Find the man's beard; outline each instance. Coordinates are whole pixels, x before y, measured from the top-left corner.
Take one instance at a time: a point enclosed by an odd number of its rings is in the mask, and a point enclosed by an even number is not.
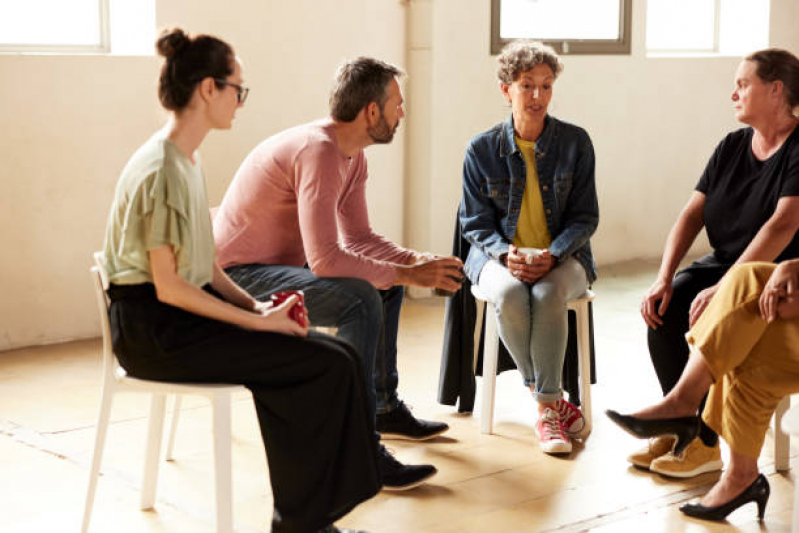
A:
[[[393,129],[389,126],[382,112],[378,123],[375,127],[367,129],[367,132],[373,141],[378,144],[387,144],[392,141],[397,128],[399,124],[399,120]]]

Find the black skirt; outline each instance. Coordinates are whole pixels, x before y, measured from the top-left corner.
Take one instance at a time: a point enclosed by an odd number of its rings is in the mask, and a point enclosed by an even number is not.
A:
[[[374,496],[380,488],[375,431],[366,403],[364,370],[352,347],[339,339],[314,332],[303,338],[268,332],[256,332],[196,315],[158,301],[152,284],[122,286],[113,284],[108,292],[112,302],[109,313],[114,349],[121,364],[131,376],[152,380],[242,384],[252,392],[267,457],[274,500],[272,532],[313,532],[339,519],[360,503]],[[219,297],[209,286],[207,291]]]

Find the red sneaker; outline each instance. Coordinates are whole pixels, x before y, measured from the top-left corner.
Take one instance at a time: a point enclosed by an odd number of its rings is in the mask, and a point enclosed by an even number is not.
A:
[[[558,414],[565,431],[571,438],[582,438],[586,436],[587,425],[580,409],[564,399],[560,399],[558,406]]]
[[[546,453],[553,454],[559,454],[570,453],[572,449],[571,441],[564,430],[558,413],[554,409],[546,408],[544,412],[540,415],[535,427],[541,449]]]

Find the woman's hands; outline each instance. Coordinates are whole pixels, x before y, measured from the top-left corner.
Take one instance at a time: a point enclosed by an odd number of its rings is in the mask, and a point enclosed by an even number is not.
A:
[[[551,271],[555,264],[555,259],[547,249],[540,254],[533,257],[531,263],[527,264],[526,255],[520,254],[516,246],[510,244],[509,251],[506,257],[506,265],[511,275],[515,278],[527,283],[534,283]]]
[[[673,286],[670,280],[666,280],[658,279],[650,288],[642,300],[640,312],[647,325],[653,329],[657,329],[663,322],[661,317],[665,314],[673,294]],[[709,303],[719,286],[715,285],[705,289],[697,294],[692,303],[689,312],[689,326],[692,327]]]
[[[689,327],[693,327],[693,326],[712,299],[718,289],[718,282],[717,284],[707,288],[698,293],[691,305],[689,312]]]
[[[774,270],[761,294],[759,301],[759,308],[761,316],[769,323],[777,318],[784,319],[790,319],[799,316],[799,261],[794,260],[781,263]]]
[[[662,318],[668,308],[673,292],[673,287],[670,279],[666,280],[658,279],[648,290],[642,301],[640,311],[643,318],[647,325],[653,329],[657,329],[663,323]],[[660,303],[656,310],[656,305],[659,301]]]
[[[288,315],[292,308],[299,300],[298,295],[292,295],[279,305],[275,307],[271,301],[265,302],[257,302],[253,311],[253,321],[251,329],[262,331],[271,331],[288,335],[301,336],[306,336],[308,332],[308,324],[300,325]],[[307,316],[307,309],[305,309],[305,316]]]

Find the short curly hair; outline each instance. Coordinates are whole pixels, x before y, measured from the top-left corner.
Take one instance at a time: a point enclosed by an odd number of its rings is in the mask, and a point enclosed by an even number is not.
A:
[[[553,48],[537,41],[525,39],[512,41],[503,47],[497,59],[498,66],[497,75],[500,82],[505,85],[509,85],[523,72],[529,71],[537,65],[542,64],[549,65],[556,79],[563,69],[563,63]]]

